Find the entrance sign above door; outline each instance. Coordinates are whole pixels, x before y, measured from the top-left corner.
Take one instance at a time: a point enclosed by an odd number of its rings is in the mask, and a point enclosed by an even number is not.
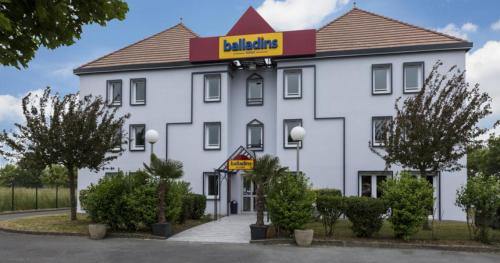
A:
[[[228,166],[228,170],[234,171],[237,170],[253,170],[254,166],[254,160],[229,160]]]

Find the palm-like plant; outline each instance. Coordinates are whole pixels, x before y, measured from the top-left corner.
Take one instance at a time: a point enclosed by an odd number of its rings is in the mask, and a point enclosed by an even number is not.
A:
[[[159,214],[158,223],[166,223],[165,212],[165,197],[169,186],[173,180],[180,178],[183,174],[183,166],[182,162],[174,160],[168,159],[166,160],[158,158],[155,154],[151,154],[150,166],[144,163],[145,170],[148,174],[152,176],[157,176],[159,179],[158,193],[159,195],[159,202],[158,206],[159,210]]]
[[[253,181],[256,188],[256,203],[257,217],[256,226],[264,226],[264,201],[265,192],[268,186],[272,179],[282,175],[287,171],[288,167],[281,167],[280,163],[279,158],[267,154],[259,157],[255,160],[254,168],[251,172]]]

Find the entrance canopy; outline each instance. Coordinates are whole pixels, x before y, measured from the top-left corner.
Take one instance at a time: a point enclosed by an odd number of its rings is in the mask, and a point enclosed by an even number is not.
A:
[[[228,159],[221,164],[216,170],[218,172],[227,173],[229,174],[234,173],[240,170],[249,170],[253,169],[253,164],[255,160],[255,153],[249,150],[242,146],[240,146],[230,155]]]

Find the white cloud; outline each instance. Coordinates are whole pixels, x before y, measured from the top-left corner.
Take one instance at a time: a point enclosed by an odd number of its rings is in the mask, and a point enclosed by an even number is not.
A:
[[[460,38],[466,40],[468,40],[468,34],[466,33],[472,33],[477,31],[478,27],[478,26],[472,23],[469,22],[464,24],[460,27],[453,23],[451,23],[442,28],[437,28],[436,30],[445,34]]]
[[[467,54],[466,58],[467,78],[468,82],[472,84],[479,83],[481,90],[488,93],[492,98],[492,108],[493,114],[488,117],[484,122],[487,122],[482,126],[489,127],[497,120],[500,119],[500,70],[498,66],[500,63],[500,41],[488,41],[485,45],[473,52]],[[499,134],[500,129],[496,129],[497,134]]]
[[[275,30],[292,30],[312,28],[316,27],[322,22],[324,18],[336,11],[347,3],[351,0],[286,0],[282,1],[276,0],[265,0],[257,9],[258,13],[263,16]]]
[[[6,95],[0,95],[0,122],[17,122],[21,121],[23,117],[22,108],[22,98],[26,96],[30,92],[18,96]],[[38,96],[42,95],[44,90],[42,89],[32,90],[31,92]]]
[[[500,18],[499,20],[491,24],[491,29],[495,31],[499,31],[500,29]]]

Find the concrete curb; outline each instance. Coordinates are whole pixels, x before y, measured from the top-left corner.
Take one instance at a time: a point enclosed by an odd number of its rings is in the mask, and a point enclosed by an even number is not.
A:
[[[38,213],[48,212],[57,211],[69,211],[69,208],[50,208],[48,209],[40,209],[26,210],[12,211],[0,212],[0,216],[5,215],[19,214]]]
[[[328,246],[351,247],[359,247],[382,248],[409,249],[426,249],[450,251],[482,252],[495,253],[500,253],[500,247],[489,246],[457,245],[431,244],[406,243],[396,242],[371,241],[337,240],[319,240],[315,239],[313,242],[313,246]],[[253,244],[270,245],[295,245],[294,239],[267,239],[265,240],[253,240],[249,242]]]
[[[19,234],[40,235],[64,236],[73,236],[88,237],[88,234],[77,233],[57,232],[36,231],[22,230],[13,229],[0,227],[0,231]],[[166,240],[166,238],[149,234],[135,233],[130,233],[117,232],[113,233],[107,233],[106,238],[124,238],[143,239]]]

